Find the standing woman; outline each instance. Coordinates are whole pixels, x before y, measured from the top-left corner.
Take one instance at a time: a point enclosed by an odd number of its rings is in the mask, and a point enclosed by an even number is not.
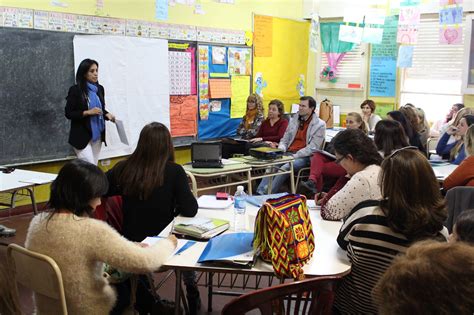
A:
[[[68,142],[72,145],[78,158],[97,165],[102,143],[105,142],[105,120],[109,120],[115,123],[115,116],[105,110],[105,94],[104,87],[98,83],[98,65],[97,61],[89,59],[84,59],[79,66],[76,75],[76,85],[70,87],[66,100],[65,115],[67,119],[71,120],[71,125]]]

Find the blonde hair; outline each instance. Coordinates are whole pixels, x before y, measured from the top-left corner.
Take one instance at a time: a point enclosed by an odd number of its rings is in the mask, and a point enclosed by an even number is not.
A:
[[[460,123],[458,122],[467,115],[474,115],[474,110],[473,108],[469,108],[465,107],[463,108],[457,112],[452,124],[449,126],[451,126],[458,127],[456,126]]]
[[[467,130],[467,131],[464,137],[464,143],[466,154],[469,156],[473,156],[474,154],[474,125],[471,125]]]
[[[361,115],[359,113],[355,112],[349,112],[346,117],[351,116],[355,119],[356,122],[360,124],[359,128],[357,128],[361,130],[366,134],[368,134],[368,130],[367,125],[363,120]]]
[[[261,97],[257,94],[255,93],[253,93],[249,95],[247,99],[247,102],[252,102],[256,104],[257,111],[258,113],[263,115],[264,110],[263,107],[263,101]],[[247,107],[247,112],[248,110],[248,105]]]

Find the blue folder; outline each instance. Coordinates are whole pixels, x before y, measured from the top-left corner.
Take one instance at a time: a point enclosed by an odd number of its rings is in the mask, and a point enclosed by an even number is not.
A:
[[[252,267],[254,260],[254,253],[252,244],[254,233],[252,232],[242,232],[240,233],[228,233],[213,238],[208,241],[207,245],[198,260],[199,263],[208,262],[216,262],[236,264],[245,267]]]

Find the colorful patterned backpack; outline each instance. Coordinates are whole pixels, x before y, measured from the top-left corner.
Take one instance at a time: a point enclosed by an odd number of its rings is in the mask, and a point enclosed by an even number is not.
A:
[[[275,273],[279,277],[291,277],[298,280],[302,280],[305,276],[301,267],[311,259],[314,249],[314,236],[310,218],[306,203],[306,197],[302,195],[293,194],[289,194],[279,198],[269,199],[263,205],[258,212],[255,225],[255,233],[253,245],[256,252],[259,252],[263,260],[272,263]]]

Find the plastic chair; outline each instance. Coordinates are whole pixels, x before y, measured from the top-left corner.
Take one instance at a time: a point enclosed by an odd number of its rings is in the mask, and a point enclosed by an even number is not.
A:
[[[460,186],[452,188],[447,192],[446,197],[446,204],[448,212],[448,217],[444,224],[448,229],[451,234],[454,225],[456,221],[458,215],[465,210],[474,209],[474,187],[468,186]]]
[[[427,157],[429,158],[431,154],[436,154],[436,147],[438,143],[439,139],[438,137],[432,137],[427,139],[426,148]]]
[[[222,311],[221,315],[232,315],[243,314],[255,309],[259,309],[262,315],[271,314],[331,314],[335,295],[335,288],[339,277],[320,277],[294,282],[279,285],[254,291],[239,297],[226,304]]]
[[[36,294],[45,296],[59,301],[62,310],[61,314],[68,315],[62,276],[60,269],[54,260],[48,256],[34,252],[15,244],[10,244],[7,249],[7,256],[9,265],[11,269],[14,281],[35,292]],[[17,283],[14,287],[15,294],[18,298],[18,287]]]

